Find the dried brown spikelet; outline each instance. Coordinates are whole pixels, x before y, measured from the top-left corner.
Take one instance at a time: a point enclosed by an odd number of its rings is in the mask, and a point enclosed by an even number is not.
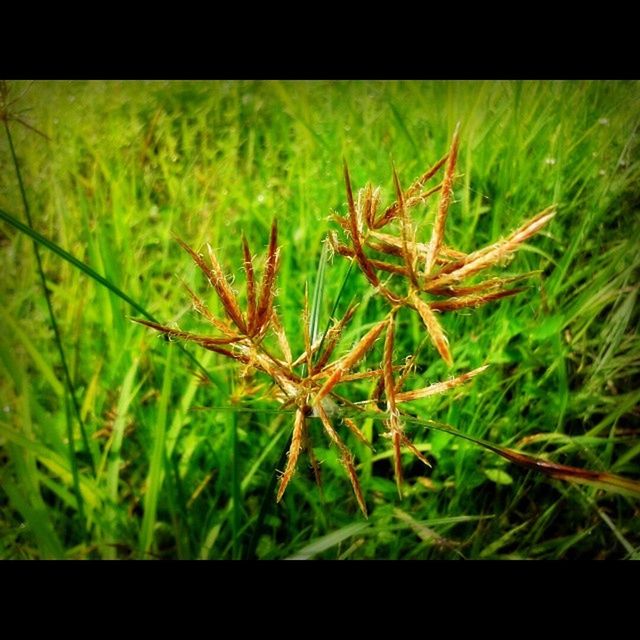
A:
[[[349,231],[354,250],[355,256],[361,269],[372,285],[378,287],[380,282],[375,270],[369,262],[363,250],[361,241],[356,208],[354,202],[350,178],[347,165],[345,160],[344,167],[344,176],[347,193],[348,202],[349,224]]]
[[[211,265],[210,269],[198,253],[183,245],[189,252],[198,265],[203,271],[216,291],[221,302],[226,312],[229,317],[243,334],[247,333],[246,323],[239,307],[236,297],[227,280],[216,256],[211,246],[207,245]]]
[[[331,356],[342,335],[343,330],[346,325],[352,318],[357,308],[357,304],[354,304],[349,307],[340,321],[334,323],[327,332],[324,342],[324,349],[313,368],[314,373],[323,369]]]
[[[275,279],[278,266],[279,250],[277,244],[277,222],[274,218],[271,229],[267,257],[264,269],[261,290],[256,312],[256,333],[262,333],[268,326],[271,316],[275,285]]]
[[[458,282],[474,275],[480,271],[492,266],[518,249],[521,244],[536,233],[553,218],[556,212],[555,205],[552,205],[528,221],[505,239],[497,242],[490,246],[469,254],[464,258],[445,267],[431,279],[426,282],[423,290],[427,291]]]
[[[199,313],[215,327],[229,337],[235,336],[236,334],[226,323],[216,318],[213,315],[202,300],[195,294],[187,284],[183,282],[183,285],[189,294],[192,300],[192,304],[195,310]]]
[[[453,362],[447,338],[435,314],[427,303],[420,299],[419,295],[412,290],[408,297],[408,301],[418,312],[426,328],[433,343],[441,356],[446,363],[451,366]]]
[[[319,406],[322,400],[340,380],[344,374],[361,360],[371,348],[378,337],[385,327],[388,321],[384,320],[374,326],[342,360],[339,365],[317,393],[314,399],[314,406]]]
[[[397,393],[395,398],[398,403],[408,402],[429,397],[440,394],[449,390],[457,387],[467,382],[487,369],[489,365],[482,366],[451,379],[443,382],[438,382],[423,388],[405,392]]]
[[[340,451],[342,462],[346,470],[350,480],[359,506],[363,514],[367,517],[367,508],[354,464],[353,456],[333,427],[321,403],[314,405],[323,426],[329,437],[336,445]]]
[[[247,294],[247,320],[249,335],[252,335],[255,328],[256,314],[256,293],[254,271],[253,266],[253,262],[249,246],[246,238],[243,233],[242,237],[243,253],[243,264],[246,276]]]
[[[305,427],[305,417],[303,409],[299,408],[296,411],[294,427],[291,444],[289,449],[287,462],[285,470],[281,478],[276,500],[279,503],[283,496],[287,486],[296,470],[298,458],[302,449]]]
[[[389,417],[385,423],[387,426],[392,439],[394,456],[394,468],[397,488],[399,496],[402,497],[402,488],[403,476],[401,460],[400,445],[402,441],[402,430],[396,405],[395,390],[395,383],[392,364],[393,356],[395,317],[392,311],[387,322],[383,359],[383,367],[384,387]]]
[[[430,243],[426,258],[425,270],[424,271],[425,275],[429,275],[435,263],[435,259],[439,252],[444,236],[444,230],[448,211],[453,193],[452,189],[459,142],[459,132],[460,124],[458,123],[455,130],[450,150],[448,155],[438,209]]]
[[[349,418],[343,418],[343,422],[354,435],[364,444],[369,448],[373,449],[372,445],[367,439],[363,432],[357,426],[354,421]]]
[[[133,321],[151,328],[170,337],[181,339],[187,341],[195,342],[207,349],[213,346],[225,345],[237,342],[241,340],[243,336],[236,336],[220,338],[216,338],[194,334],[169,327],[148,320],[140,319],[132,319]]]
[[[416,271],[417,265],[417,254],[415,244],[414,230],[408,218],[407,212],[405,207],[404,198],[397,173],[394,166],[393,171],[393,175],[398,205],[397,211],[400,222],[402,242],[402,255],[408,274],[409,279],[415,287],[419,287]]]
[[[425,183],[435,175],[444,164],[448,158],[447,154],[442,158],[409,187],[409,188],[404,194],[404,199],[407,200],[407,205],[411,206],[423,201],[430,195],[440,190],[441,186],[440,184],[421,196],[414,195],[423,187]],[[371,226],[375,229],[382,228],[396,217],[398,206],[398,200],[386,209],[377,222]]]
[[[441,301],[432,301],[430,304],[431,310],[443,312],[463,309],[466,308],[476,308],[492,301],[515,295],[525,290],[523,287],[507,290],[494,292],[482,295],[455,297],[449,300]]]
[[[286,363],[291,367],[293,359],[290,345],[287,338],[286,333],[275,308],[274,307],[271,317],[271,326],[278,342]]]

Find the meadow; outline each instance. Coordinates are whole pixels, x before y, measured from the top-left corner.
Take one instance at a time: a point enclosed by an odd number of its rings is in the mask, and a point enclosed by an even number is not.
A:
[[[521,467],[449,430],[561,464],[640,480],[638,307],[640,168],[639,161],[640,83],[593,81],[352,81],[39,81],[10,83],[0,140],[0,473],[0,558],[133,559],[640,559],[640,502],[634,493],[564,481]],[[362,515],[335,447],[321,437],[320,420],[310,418],[314,454],[323,470],[321,491],[305,458],[279,504],[275,494],[294,425],[294,411],[273,401],[265,376],[241,377],[243,366],[190,343],[165,339],[131,319],[145,317],[202,334],[212,330],[194,311],[185,283],[203,299],[216,317],[225,317],[221,303],[176,238],[201,251],[209,242],[243,301],[242,234],[246,236],[261,272],[273,219],[277,219],[280,254],[276,305],[295,354],[306,348],[301,322],[306,286],[319,328],[354,301],[360,303],[337,348],[345,354],[388,310],[348,259],[322,251],[329,230],[339,230],[330,213],[347,211],[342,159],[347,161],[355,193],[368,182],[382,187],[382,203],[395,199],[392,164],[406,186],[446,153],[459,121],[460,148],[445,241],[466,253],[498,240],[553,203],[556,217],[495,272],[508,275],[532,272],[520,294],[474,309],[438,314],[450,342],[454,366],[448,367],[428,341],[417,314],[399,314],[395,338],[398,357],[417,351],[415,374],[423,387],[489,363],[489,368],[462,387],[414,402],[405,428],[432,468],[403,451],[404,496],[396,490],[391,446],[374,415],[359,424],[373,451],[340,425],[340,433],[355,454],[369,517]],[[422,239],[429,241],[436,199],[420,208]],[[366,397],[375,383],[366,379],[353,383],[353,396]],[[380,366],[382,341],[358,370]],[[44,292],[34,245],[38,248],[50,303]]]

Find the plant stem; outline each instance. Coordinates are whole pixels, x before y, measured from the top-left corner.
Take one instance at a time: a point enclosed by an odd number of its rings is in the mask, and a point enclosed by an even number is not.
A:
[[[158,323],[157,319],[143,307],[111,282],[86,264],[47,238],[43,236],[31,227],[24,224],[12,215],[0,208],[0,218],[11,225],[19,231],[29,236],[36,242],[45,247],[80,270],[113,293],[149,320]],[[178,347],[207,377],[217,387],[218,383],[192,353],[186,349],[182,343],[176,342]]]
[[[38,245],[34,239],[33,244],[37,267],[48,310],[50,321],[63,369],[66,389],[71,396],[74,411],[79,424],[84,447],[88,453],[92,472],[95,476],[95,466],[72,380],[70,375],[58,325],[56,319],[45,277]],[[4,119],[4,125],[18,182],[25,214],[29,227],[33,229],[32,218],[18,160],[8,122]],[[86,530],[86,525],[84,518],[83,501],[80,488],[77,461],[71,421],[68,419],[69,452],[73,483],[79,511]]]

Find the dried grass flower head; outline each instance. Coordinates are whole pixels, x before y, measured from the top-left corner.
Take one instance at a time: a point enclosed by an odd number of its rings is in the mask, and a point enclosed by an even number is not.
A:
[[[453,361],[447,340],[436,313],[475,306],[521,291],[506,288],[514,278],[492,278],[476,284],[462,284],[469,278],[496,263],[514,251],[553,217],[553,208],[544,211],[502,241],[468,255],[444,244],[445,223],[451,200],[459,137],[456,129],[449,152],[404,192],[394,168],[396,201],[378,214],[380,190],[367,185],[354,200],[347,164],[344,168],[348,210],[346,216],[334,216],[346,234],[347,243],[341,243],[333,233],[329,241],[337,253],[356,261],[368,281],[390,304],[389,312],[366,331],[344,354],[336,356],[344,331],[353,318],[357,307],[351,305],[342,317],[335,319],[321,339],[312,341],[308,295],[305,289],[302,323],[304,350],[295,357],[276,306],[276,282],[280,255],[276,221],[272,226],[262,276],[259,282],[248,242],[242,237],[243,268],[246,282],[246,305],[243,309],[213,249],[207,246],[208,259],[178,239],[205,276],[221,302],[226,318],[216,318],[197,294],[187,287],[194,307],[218,334],[213,336],[195,334],[145,320],[137,321],[163,334],[196,344],[242,364],[245,372],[261,372],[273,381],[268,393],[284,408],[294,409],[292,433],[285,467],[282,471],[276,499],[281,500],[296,471],[302,453],[307,452],[316,480],[320,484],[320,466],[314,454],[308,420],[317,417],[329,442],[336,447],[360,509],[366,516],[367,507],[356,469],[355,456],[344,441],[345,432],[371,447],[358,423],[357,415],[367,408],[380,413],[393,452],[394,470],[398,491],[402,496],[402,452],[413,454],[428,467],[429,461],[406,433],[401,405],[448,391],[468,382],[487,368],[487,364],[442,382],[411,390],[403,390],[413,370],[414,353],[409,355],[400,366],[394,362],[397,311],[404,306],[417,311],[441,357],[449,364]],[[440,198],[430,241],[422,244],[416,240],[416,228],[409,211],[438,192]],[[375,385],[371,396],[359,401],[343,390],[361,380],[371,380]],[[383,335],[381,365],[358,371]],[[425,185],[444,167],[444,176],[439,184],[428,189]]]
[[[449,151],[404,191],[394,167],[393,172],[396,200],[379,214],[380,189],[367,184],[354,199],[349,172],[345,161],[344,170],[348,210],[346,215],[333,214],[333,218],[343,230],[346,242],[341,242],[335,232],[330,234],[330,242],[335,252],[356,262],[361,271],[380,296],[386,299],[393,309],[407,306],[418,313],[438,353],[449,366],[453,361],[448,339],[438,318],[438,313],[479,306],[524,291],[508,287],[522,277],[492,277],[476,283],[467,283],[469,279],[498,264],[519,249],[525,241],[541,230],[555,216],[555,206],[550,206],[529,220],[509,235],[488,246],[470,253],[459,251],[445,243],[445,227],[452,199],[459,144],[459,124],[454,133]],[[417,225],[411,214],[416,206],[426,202],[438,193],[439,199],[430,239],[426,242],[417,241]],[[440,182],[431,188],[426,186],[442,169],[444,173]]]

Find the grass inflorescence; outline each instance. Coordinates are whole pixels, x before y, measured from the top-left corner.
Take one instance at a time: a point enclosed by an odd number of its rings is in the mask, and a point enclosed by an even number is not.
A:
[[[637,83],[264,83],[16,83],[9,125],[32,221],[23,222],[20,187],[8,169],[0,177],[3,320],[9,330],[1,339],[1,548],[3,557],[322,557],[345,558],[636,557],[639,541],[636,498],[638,470],[637,234],[632,233],[637,186]],[[25,240],[37,242],[59,336],[54,340],[32,248]],[[141,316],[176,344],[156,340],[126,318]],[[3,167],[14,165],[9,142],[0,151]],[[176,234],[197,265],[188,269]]]

